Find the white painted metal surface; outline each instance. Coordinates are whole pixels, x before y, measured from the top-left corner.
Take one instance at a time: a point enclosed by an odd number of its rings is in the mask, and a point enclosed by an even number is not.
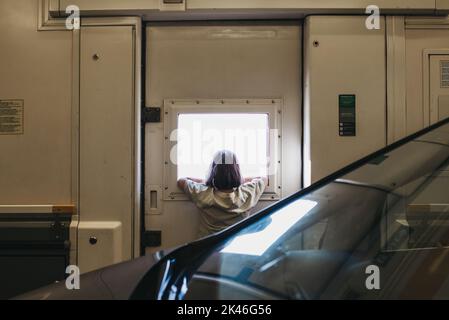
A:
[[[124,260],[124,255],[129,250],[123,247],[123,236],[122,223],[119,221],[89,221],[87,222],[80,222],[78,228],[78,264],[81,273],[85,273],[91,271],[113,264],[118,263]]]
[[[386,20],[387,48],[387,131],[388,145],[406,136],[407,134],[407,125],[406,110],[407,106],[406,97],[406,54],[405,49],[406,45],[405,40],[405,21],[404,17],[398,16],[388,16]]]
[[[0,40],[1,44],[0,57],[0,99],[24,99],[24,135],[1,135],[0,140],[0,168],[1,172],[0,185],[0,204],[35,205],[53,203],[71,204],[71,199],[71,84],[71,48],[72,40],[70,32],[60,31],[45,33],[36,31],[38,7],[37,1],[18,1],[8,0],[0,2],[0,10],[3,14],[0,24]]]
[[[93,26],[81,28],[80,111],[80,205],[79,258],[80,268],[85,269],[83,263],[87,263],[82,257],[87,257],[83,251],[87,248],[81,242],[81,226],[85,223],[105,223],[120,222],[120,247],[123,251],[119,259],[126,260],[132,258],[133,246],[133,217],[134,209],[133,196],[134,174],[134,87],[134,45],[133,26]],[[87,264],[92,267],[92,261]],[[101,228],[96,228],[101,232]]]
[[[430,58],[429,72],[430,86],[430,123],[432,124],[449,117],[449,55],[432,55]]]
[[[301,26],[282,23],[231,23],[214,25],[151,26],[147,27],[147,48],[146,107],[162,107],[165,99],[253,99],[278,98],[283,100],[282,117],[282,196],[288,196],[301,188]],[[162,230],[162,248],[150,248],[150,251],[176,246],[187,241],[195,240],[198,224],[198,211],[190,201],[162,201],[161,214],[154,214],[146,209],[146,229]],[[151,123],[146,125],[146,134],[145,157],[146,171],[145,184],[153,186],[157,185],[164,187],[163,175],[164,169],[164,130],[163,123]],[[272,201],[261,201],[257,208],[268,205]],[[145,195],[148,201],[149,192],[146,188]]]
[[[323,0],[319,1],[313,0],[303,0],[299,1],[295,0],[279,0],[275,1],[265,0],[248,0],[244,1],[240,0],[229,0],[225,1],[217,0],[188,0],[188,8],[195,9],[204,9],[208,8],[219,9],[301,9],[323,9],[328,10],[347,9],[360,9],[364,10],[367,6],[372,5],[374,1],[368,0],[342,0],[338,1],[332,0]],[[375,4],[380,8],[385,10],[400,9],[435,9],[435,0],[378,0]]]
[[[415,28],[406,30],[406,61],[407,75],[406,79],[407,121],[407,133],[410,134],[430,125],[430,96],[429,71],[430,55],[442,55],[449,54],[449,25],[439,25],[445,27],[436,29],[426,27],[432,25],[423,25],[421,30]]]
[[[59,12],[64,13],[64,8],[69,5],[74,4],[80,7],[84,15],[112,15],[122,13],[148,15],[156,13],[166,10],[173,11],[187,11],[182,16],[188,19],[191,14],[194,15],[201,12],[206,12],[209,18],[228,12],[238,13],[242,15],[253,13],[259,14],[259,18],[267,18],[270,13],[266,10],[279,11],[284,11],[284,13],[295,12],[305,15],[314,14],[352,14],[354,13],[363,14],[367,6],[374,4],[371,0],[323,0],[319,1],[313,0],[278,0],[274,1],[270,0],[184,0],[182,4],[165,4],[160,0],[130,0],[126,1],[114,0],[59,0]],[[442,0],[437,3],[433,0],[377,0],[375,4],[382,10],[386,13],[407,14],[413,13],[430,14],[440,11],[448,10],[448,5]],[[163,11],[160,17],[164,16]]]
[[[386,57],[385,20],[381,17],[381,30],[368,30],[365,25],[365,18],[353,16],[311,16],[306,19],[305,36],[305,100],[304,111],[305,115],[304,146],[304,183],[308,185],[363,157],[385,146],[386,141]],[[356,96],[356,137],[339,136],[339,95],[352,94]]]

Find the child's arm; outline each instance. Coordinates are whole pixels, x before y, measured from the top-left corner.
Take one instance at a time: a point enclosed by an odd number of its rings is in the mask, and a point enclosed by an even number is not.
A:
[[[263,180],[263,181],[266,186],[268,182],[268,178],[266,176],[264,177],[250,177],[244,178],[244,183],[250,182],[254,180],[255,179],[259,179]]]
[[[205,182],[201,179],[197,178],[180,178],[177,182],[178,187],[182,190],[185,190],[185,185],[186,187],[187,180],[189,180],[193,181],[197,183],[203,183]]]
[[[199,178],[191,178],[189,177],[185,179],[187,179],[193,181],[197,183],[204,183],[204,180]]]

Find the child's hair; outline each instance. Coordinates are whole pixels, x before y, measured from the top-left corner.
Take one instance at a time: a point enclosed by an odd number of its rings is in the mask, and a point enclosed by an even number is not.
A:
[[[227,190],[238,187],[242,184],[242,178],[238,161],[236,155],[232,152],[228,150],[221,150],[215,154],[208,173],[206,180],[206,185],[214,188],[220,190]]]

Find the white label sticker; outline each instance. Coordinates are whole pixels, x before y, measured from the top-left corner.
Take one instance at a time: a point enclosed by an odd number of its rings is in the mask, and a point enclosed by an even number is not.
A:
[[[19,135],[24,133],[24,100],[18,100],[0,100],[0,135]]]

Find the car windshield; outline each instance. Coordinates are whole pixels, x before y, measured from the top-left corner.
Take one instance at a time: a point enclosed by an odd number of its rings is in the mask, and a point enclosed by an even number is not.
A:
[[[398,147],[370,158],[368,162],[316,189],[312,192],[292,199],[249,226],[234,234],[208,256],[194,274],[186,289],[185,299],[264,299],[269,298],[306,299],[384,299],[449,298],[449,123],[442,125]]]

